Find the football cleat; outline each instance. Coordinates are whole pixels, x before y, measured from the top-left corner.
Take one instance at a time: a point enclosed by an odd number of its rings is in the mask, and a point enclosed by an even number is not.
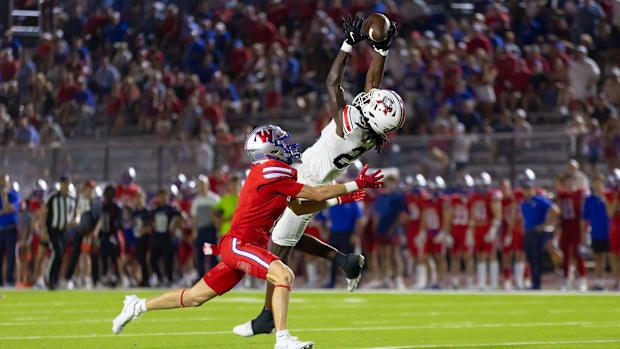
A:
[[[362,270],[364,266],[365,262],[365,257],[361,255],[350,255],[346,257],[348,258],[347,264],[349,264],[349,260],[351,260],[351,257],[358,257],[356,263],[352,263],[351,267],[347,267],[346,278],[348,290],[349,292],[353,292],[357,287],[361,278],[362,274]]]
[[[244,337],[250,337],[254,336],[254,333],[252,327],[252,321],[250,320],[243,324],[234,327],[233,330],[234,334]]]
[[[299,341],[297,337],[291,336],[289,335],[288,337],[282,340],[276,342],[274,349],[310,349],[314,347],[314,342],[310,341]]]
[[[136,295],[126,296],[124,302],[124,306],[121,312],[113,321],[113,325],[112,329],[114,334],[120,333],[126,324],[133,320],[137,319],[141,314],[139,307],[140,299]]]

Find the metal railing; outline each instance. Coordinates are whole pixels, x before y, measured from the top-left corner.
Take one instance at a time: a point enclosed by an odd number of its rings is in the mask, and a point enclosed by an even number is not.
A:
[[[76,175],[81,179],[93,179],[99,181],[116,181],[123,169],[133,165],[138,174],[138,183],[148,190],[153,191],[169,183],[175,175],[182,172],[189,176],[201,174],[213,174],[219,171],[243,171],[250,165],[240,142],[224,145],[195,142],[128,142],[110,140],[106,143],[87,142],[70,144],[58,147],[47,147],[34,148],[13,146],[0,148],[0,171],[9,174],[24,187],[40,178],[53,181],[66,174]],[[441,175],[451,179],[460,172],[475,173],[486,170],[496,177],[514,178],[518,171],[527,167],[533,168],[541,179],[549,183],[556,174],[563,169],[568,159],[579,155],[582,141],[563,132],[526,133],[484,134],[453,136],[428,136],[396,135],[381,153],[371,150],[362,156],[361,160],[375,167],[397,167],[402,176],[417,173],[428,175]],[[314,142],[314,137],[306,136],[297,140],[304,149]]]

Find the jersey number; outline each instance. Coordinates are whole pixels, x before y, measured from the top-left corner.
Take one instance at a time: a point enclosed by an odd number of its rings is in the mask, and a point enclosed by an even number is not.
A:
[[[566,220],[570,220],[575,218],[575,212],[572,200],[570,199],[564,199],[566,200],[562,200],[561,204],[562,208],[562,217]]]
[[[420,218],[420,210],[418,206],[414,203],[410,203],[408,206],[410,220],[419,220]]]
[[[469,213],[465,205],[458,205],[454,208],[452,224],[458,226],[464,226],[468,224]]]
[[[154,218],[154,222],[155,230],[158,232],[167,232],[168,230],[168,224],[169,224],[167,215],[162,213],[157,213]]]
[[[425,223],[427,230],[438,230],[440,227],[440,223],[439,216],[436,211],[437,210],[431,209],[427,211],[426,210],[425,219]]]
[[[487,215],[486,204],[482,201],[475,201],[472,208],[474,218],[478,221],[485,222],[487,221]]]
[[[365,152],[366,152],[368,148],[360,146],[361,147],[354,148],[351,152],[339,155],[333,161],[334,165],[339,169],[342,169],[348,166]]]

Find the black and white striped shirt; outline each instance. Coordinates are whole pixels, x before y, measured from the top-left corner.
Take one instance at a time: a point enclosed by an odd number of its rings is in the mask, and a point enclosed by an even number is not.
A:
[[[77,202],[76,198],[68,195],[64,196],[59,191],[49,196],[46,202],[47,210],[46,224],[48,228],[59,230],[63,230],[67,228],[70,223],[74,220],[76,212]]]

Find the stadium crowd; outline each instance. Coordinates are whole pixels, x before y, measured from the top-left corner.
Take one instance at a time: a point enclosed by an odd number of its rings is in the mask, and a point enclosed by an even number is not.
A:
[[[599,152],[617,162],[617,109],[620,104],[620,70],[618,66],[620,12],[618,1],[514,1],[498,2],[472,1],[468,10],[444,4],[426,3],[422,0],[382,1],[171,1],[165,2],[125,1],[96,2],[63,0],[51,2],[55,7],[48,30],[33,49],[25,48],[10,30],[5,30],[0,47],[0,107],[2,144],[37,145],[64,142],[64,135],[90,135],[99,129],[98,135],[153,134],[162,139],[188,139],[211,133],[226,139],[243,132],[261,111],[275,118],[292,113],[317,114],[317,131],[330,116],[324,110],[324,80],[332,57],[341,43],[340,17],[349,13],[384,12],[399,25],[398,37],[386,68],[384,85],[401,93],[411,116],[405,129],[409,133],[456,134],[454,118],[463,124],[465,132],[515,132],[524,113],[543,111],[578,128],[593,129],[592,154]],[[359,91],[370,62],[370,45],[358,45],[346,80]],[[546,118],[530,117],[529,123],[536,123]]]
[[[486,172],[475,177],[464,175],[448,187],[441,177],[399,177],[396,169],[386,169],[386,186],[364,202],[351,203],[326,209],[313,220],[305,232],[348,253],[364,253],[370,261],[361,288],[434,289],[446,288],[483,290],[541,288],[541,274],[551,272],[546,282],[556,280],[551,287],[584,290],[618,289],[620,278],[620,208],[617,204],[620,181],[620,170],[616,170],[608,177],[598,174],[588,179],[573,159],[558,177],[554,188],[543,189],[536,185],[535,175],[529,170],[518,178],[518,187],[513,189],[507,179],[493,181]],[[0,239],[1,283],[8,287],[73,288],[190,285],[218,262],[212,246],[228,231],[244,176],[231,175],[223,181],[203,176],[190,180],[180,173],[169,187],[147,196],[135,181],[137,173],[131,168],[123,172],[118,183],[98,184],[90,180],[73,183],[72,177],[64,177],[52,187],[40,179],[32,187],[20,189],[6,174],[1,181]],[[296,252],[290,265],[300,277],[297,286],[333,288],[342,284],[344,276],[326,261]],[[594,270],[588,281],[586,271],[593,260]],[[248,278],[245,286],[257,286]],[[564,284],[556,283],[562,274]]]

